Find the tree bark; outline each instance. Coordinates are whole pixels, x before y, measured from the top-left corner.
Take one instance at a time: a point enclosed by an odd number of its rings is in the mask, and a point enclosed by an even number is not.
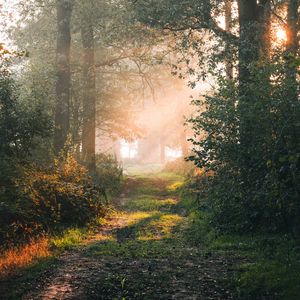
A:
[[[56,4],[57,16],[57,40],[56,61],[57,67],[56,90],[55,124],[54,141],[54,150],[57,155],[63,148],[67,140],[70,125],[69,120],[70,91],[71,85],[70,61],[71,39],[70,24],[72,12],[72,1],[68,0],[57,0]]]
[[[226,76],[227,80],[232,80],[233,78],[233,62],[232,47],[230,42],[228,41],[226,41],[225,51],[226,53],[226,63],[225,61],[226,67]],[[226,32],[231,33],[232,27],[232,0],[225,0],[225,28]]]
[[[270,62],[271,42],[271,0],[260,0],[258,6],[259,29],[259,53],[260,57],[264,62],[268,63]]]
[[[287,19],[287,31],[286,54],[286,86],[288,101],[291,105],[287,107],[289,107],[289,118],[292,125],[290,127],[291,141],[290,145],[292,145],[293,149],[296,149],[299,144],[299,129],[293,124],[296,124],[299,113],[295,108],[299,100],[299,95],[297,89],[298,85],[297,74],[297,69],[298,67],[294,60],[297,58],[299,49],[298,30],[299,30],[298,17],[298,13],[300,2],[299,0],[288,0]],[[295,208],[296,213],[292,221],[292,232],[293,236],[299,239],[300,237],[300,205],[298,201],[298,204]],[[299,199],[300,192],[299,185],[297,179],[296,173],[291,167],[290,169],[291,176],[295,190],[295,194]],[[298,169],[299,172],[299,166]]]
[[[297,82],[297,68],[296,64],[290,64],[290,59],[294,59],[296,58],[299,46],[298,36],[298,18],[299,0],[289,0],[288,4],[287,21],[287,41],[286,45],[287,59],[287,64],[292,66],[287,66],[287,77],[288,83],[293,91],[293,95],[291,95],[293,99],[297,100],[297,94],[296,90]]]
[[[252,76],[249,68],[254,62],[258,60],[258,49],[257,30],[256,32],[258,19],[257,10],[257,4],[256,0],[238,0],[239,16],[240,33],[239,54],[239,76],[240,84],[243,88],[243,85],[249,83],[249,81],[252,81]]]
[[[256,0],[238,0],[240,36],[239,45],[239,96],[238,111],[240,120],[239,124],[240,146],[240,153],[242,162],[241,166],[241,175],[244,182],[251,180],[249,177],[249,170],[255,162],[253,161],[255,148],[256,121],[254,121],[256,96],[254,90],[255,83],[254,64],[258,61],[259,57],[258,35],[257,28],[258,23],[257,2]]]
[[[81,107],[82,103],[81,99],[82,98],[77,95],[76,96],[71,98],[72,102],[71,100],[72,106],[71,104],[72,110],[71,117],[72,123],[70,127],[71,127],[72,137],[73,144],[75,145],[75,150],[76,156],[80,161],[80,152],[81,152],[80,148],[82,139],[81,138],[81,131],[82,127],[81,116]]]
[[[288,28],[287,31],[287,50],[293,54],[295,55],[297,54],[298,46],[298,40],[297,36],[298,30],[298,16],[299,0],[289,0],[288,6],[287,21]]]
[[[82,143],[82,151],[83,159],[86,164],[88,168],[91,172],[95,171],[96,167],[95,157],[96,139],[96,89],[95,66],[94,32],[93,25],[87,20],[82,19],[82,24],[81,31],[83,50],[83,118]]]

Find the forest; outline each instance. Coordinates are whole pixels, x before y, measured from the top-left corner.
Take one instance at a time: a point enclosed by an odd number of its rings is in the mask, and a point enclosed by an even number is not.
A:
[[[108,299],[150,299],[188,299],[300,300],[300,45],[300,0],[0,0],[0,299]]]

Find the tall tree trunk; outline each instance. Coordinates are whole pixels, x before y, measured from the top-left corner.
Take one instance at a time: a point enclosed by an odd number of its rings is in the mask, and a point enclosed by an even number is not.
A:
[[[251,72],[249,68],[258,58],[258,49],[257,26],[258,17],[257,12],[257,0],[238,0],[240,34],[239,57],[239,75],[240,85],[243,91],[244,85],[246,85],[252,81],[252,76]]]
[[[256,0],[238,0],[240,36],[239,45],[239,99],[238,110],[240,121],[239,127],[240,143],[240,153],[242,162],[241,175],[244,182],[251,180],[249,177],[249,171],[255,163],[252,159],[257,156],[254,155],[255,147],[255,140],[256,128],[255,128],[257,120],[255,120],[255,103],[257,100],[254,89],[255,83],[255,74],[253,68],[259,57],[258,34],[257,27],[258,23],[257,2]]]
[[[294,104],[298,102],[298,93],[297,89],[298,85],[297,75],[298,67],[295,61],[297,57],[299,49],[298,30],[298,11],[300,3],[300,0],[288,0],[287,15],[287,26],[286,30],[287,34],[286,51],[286,73],[285,88],[287,92],[287,98],[289,105],[287,105],[288,110],[287,112],[289,119],[292,124],[296,124],[297,113],[294,108]],[[292,126],[293,130],[291,130],[292,138],[295,147],[297,147],[298,136],[298,131],[296,127]]]
[[[71,120],[72,120],[71,128],[72,136],[72,140],[75,146],[76,157],[80,160],[80,155],[81,135],[81,112],[80,114],[81,107],[82,101],[81,103],[81,98],[77,96],[71,98],[72,108]]]
[[[86,164],[88,168],[91,172],[95,171],[96,165],[95,159],[96,137],[96,87],[95,68],[95,64],[94,33],[93,27],[88,20],[84,19],[83,18],[82,23],[81,31],[83,50],[83,119],[82,142],[82,149],[83,159]]]
[[[287,79],[292,91],[293,91],[293,95],[291,95],[293,99],[297,100],[297,94],[296,90],[297,82],[297,68],[296,64],[291,64],[289,60],[296,58],[299,47],[299,43],[297,35],[298,35],[298,18],[299,0],[290,0],[288,1],[287,24],[287,40],[286,47],[288,63],[287,72]]]
[[[298,33],[299,29],[298,18],[298,12],[300,4],[299,0],[288,0],[287,23],[287,32],[286,55],[287,59],[286,74],[286,87],[288,100],[289,106],[288,104],[289,112],[288,110],[289,121],[292,126],[289,126],[290,130],[290,144],[285,147],[291,147],[296,150],[299,145],[299,126],[296,126],[300,110],[296,108],[299,107],[299,95],[297,88],[299,85],[297,77],[297,71],[298,67],[295,61],[299,53],[299,46]],[[295,209],[295,215],[292,221],[292,233],[296,238],[300,239],[300,204],[299,201]],[[295,195],[299,200],[300,190],[297,176],[297,172],[290,167],[292,182],[295,191]],[[298,173],[299,171],[299,165],[298,167]]]
[[[120,162],[122,162],[121,147],[121,141],[118,139],[119,140],[115,141],[113,147],[114,151],[114,155],[116,159]]]
[[[259,73],[262,75],[260,80],[262,85],[264,86],[264,90],[266,94],[263,96],[270,98],[271,89],[272,89],[270,82],[270,76],[271,78],[270,69],[271,47],[271,0],[259,0],[258,5],[258,41],[259,53],[260,65],[262,68],[262,72]]]
[[[229,80],[233,79],[233,62],[232,47],[230,42],[228,41],[227,40],[225,49],[226,55],[226,63],[225,61],[226,67],[226,76],[227,80]],[[229,33],[231,32],[232,28],[232,0],[225,0],[225,30]]]
[[[260,57],[264,62],[269,63],[270,59],[271,45],[271,0],[260,0],[258,5],[258,9],[259,35],[259,53]]]
[[[56,90],[55,124],[54,143],[54,148],[57,155],[64,146],[68,136],[70,124],[69,123],[69,114],[70,92],[71,85],[70,62],[71,37],[70,26],[72,11],[72,0],[57,0],[56,4],[57,16],[57,46],[56,59],[57,67]]]
[[[298,32],[298,18],[299,0],[289,0],[288,6],[287,21],[288,28],[287,33],[287,50],[293,54],[295,56],[298,50],[298,40],[297,36]]]

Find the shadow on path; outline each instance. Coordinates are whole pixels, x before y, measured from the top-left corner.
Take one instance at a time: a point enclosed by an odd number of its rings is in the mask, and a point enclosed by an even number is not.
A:
[[[207,255],[204,250],[190,245],[185,237],[189,224],[188,218],[176,210],[178,197],[168,191],[168,186],[175,181],[169,180],[151,179],[130,179],[126,186],[120,210],[112,220],[94,236],[79,250],[66,253],[61,259],[61,266],[54,275],[43,279],[43,288],[39,288],[28,295],[24,299],[125,299],[149,300],[162,299],[233,299],[231,293],[223,288],[223,281],[227,278],[232,265],[236,261],[231,257],[226,257],[217,253]]]

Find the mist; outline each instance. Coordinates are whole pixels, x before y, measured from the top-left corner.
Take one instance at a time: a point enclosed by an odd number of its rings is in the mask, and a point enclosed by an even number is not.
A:
[[[300,0],[0,0],[0,298],[9,300],[146,299],[209,299],[213,300],[254,299],[298,300],[300,293],[300,90]]]

